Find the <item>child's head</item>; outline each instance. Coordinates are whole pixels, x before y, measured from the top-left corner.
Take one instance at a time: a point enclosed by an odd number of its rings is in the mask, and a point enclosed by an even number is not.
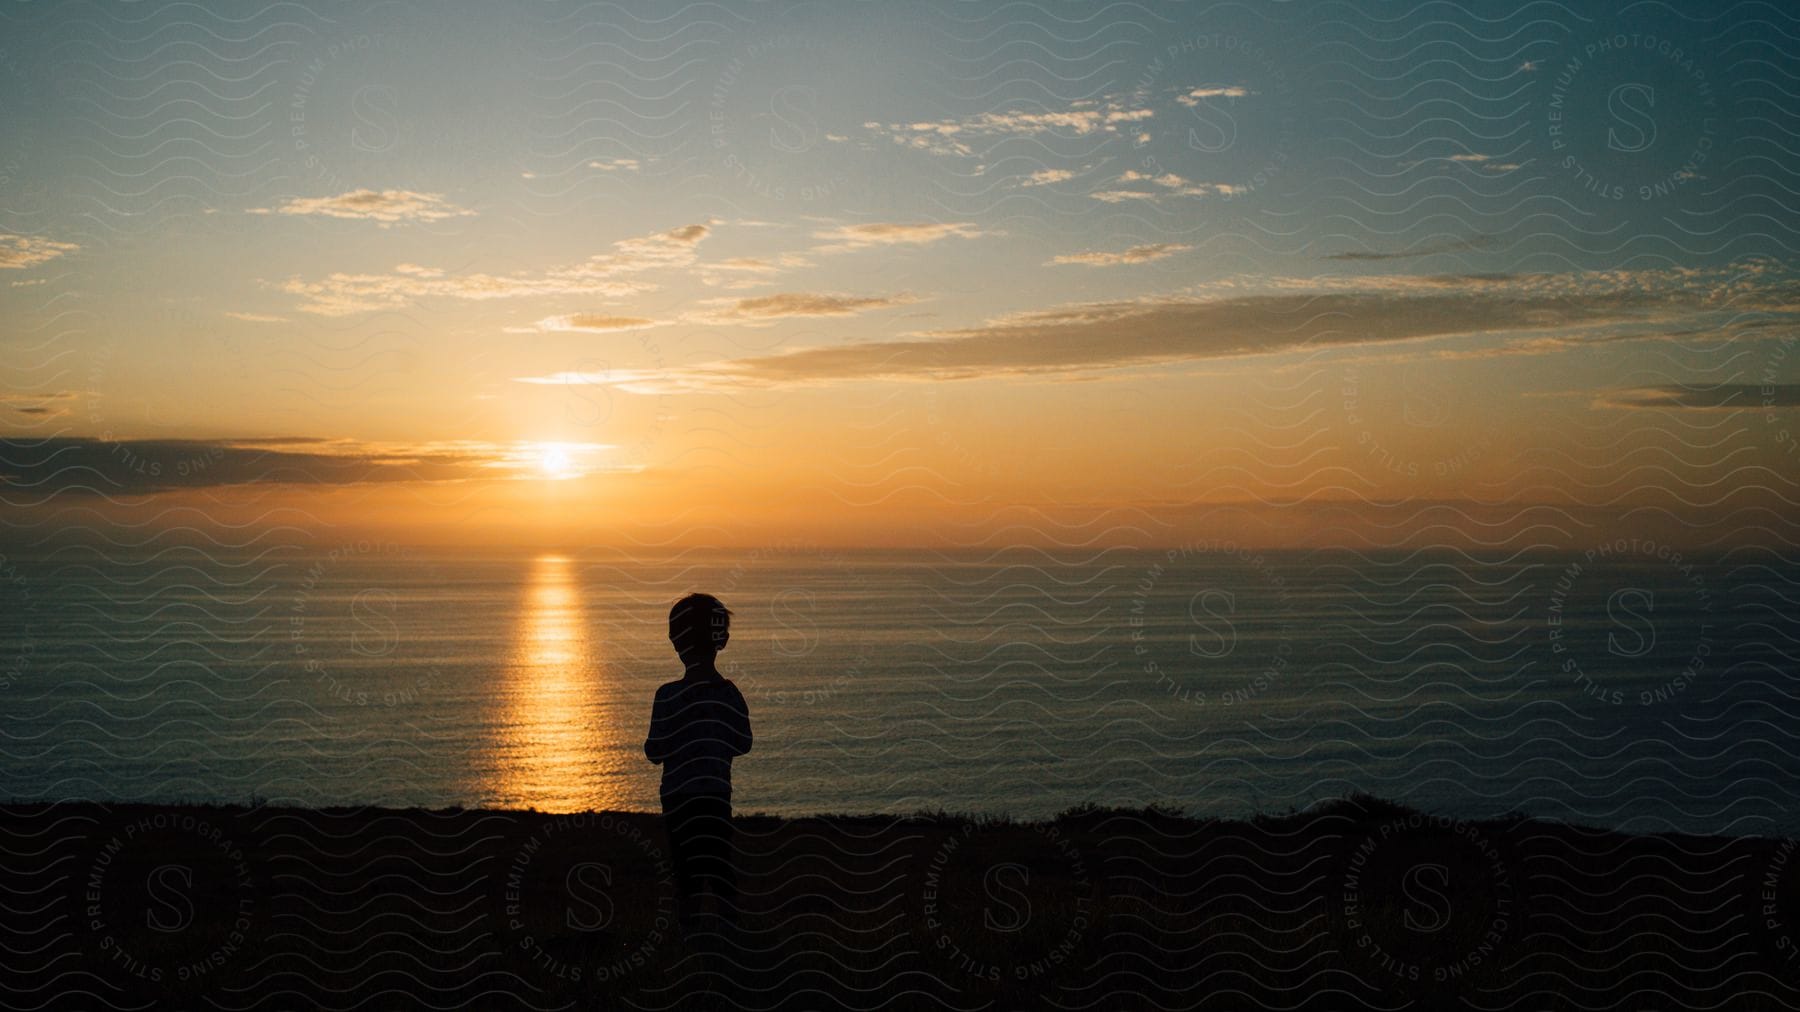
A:
[[[677,653],[685,662],[708,661],[726,646],[729,636],[730,611],[716,597],[702,593],[692,593],[676,602],[669,613],[669,637]]]

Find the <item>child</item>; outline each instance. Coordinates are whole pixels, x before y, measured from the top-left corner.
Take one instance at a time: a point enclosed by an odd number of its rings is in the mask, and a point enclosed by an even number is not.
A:
[[[714,596],[696,593],[677,601],[669,614],[669,637],[686,670],[683,678],[660,685],[655,695],[645,752],[650,761],[663,766],[660,794],[677,882],[678,917],[684,936],[694,933],[702,889],[710,881],[720,912],[735,929],[737,920],[735,875],[731,859],[731,765],[733,757],[749,752],[752,742],[747,703],[738,688],[716,670],[715,657],[728,643],[731,612]]]

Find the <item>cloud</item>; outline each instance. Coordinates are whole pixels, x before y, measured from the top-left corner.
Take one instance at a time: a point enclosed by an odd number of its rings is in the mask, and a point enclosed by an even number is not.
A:
[[[513,381],[535,385],[567,386],[578,385],[605,385],[612,379],[621,374],[617,371],[605,372],[562,371],[540,376],[524,377],[515,377]]]
[[[1240,98],[1247,97],[1256,93],[1242,86],[1205,86],[1192,89],[1177,96],[1176,101],[1189,108],[1197,107],[1205,99],[1222,97],[1231,98]]]
[[[283,317],[266,314],[236,311],[226,311],[223,315],[240,321],[262,323],[276,323],[289,322]]]
[[[776,260],[752,257],[736,257],[706,265],[707,269],[725,272],[742,272],[756,274],[776,273],[790,264],[784,264]]]
[[[1441,162],[1469,165],[1482,171],[1495,172],[1508,172],[1522,168],[1523,162],[1502,162],[1496,160],[1497,156],[1484,153],[1467,152],[1443,156],[1438,156],[1400,161],[1397,165],[1401,168],[1409,168]]]
[[[328,316],[402,308],[423,297],[481,300],[542,295],[576,295],[620,297],[655,289],[656,285],[633,276],[654,270],[686,267],[695,263],[697,245],[711,233],[708,224],[692,224],[660,233],[616,241],[613,252],[594,255],[584,261],[535,273],[447,275],[443,269],[405,263],[384,274],[335,273],[315,282],[294,278],[280,284],[282,291],[305,298],[300,311]]]
[[[1136,300],[1079,303],[1005,316],[974,327],[926,332],[903,339],[804,348],[776,354],[616,378],[621,389],[686,391],[866,380],[939,380],[1032,375],[1092,375],[1108,370],[1318,349],[1349,348],[1453,337],[1504,334],[1604,334],[1606,328],[1700,326],[1713,319],[1760,311],[1795,319],[1793,282],[1763,275],[1759,270],[1716,271],[1678,270],[1557,275],[1529,274],[1404,275],[1378,278],[1276,279],[1253,294],[1169,295]]]
[[[1150,109],[1129,107],[1115,98],[1077,100],[1061,110],[992,112],[956,119],[902,123],[865,122],[863,128],[888,137],[896,144],[942,156],[972,156],[977,153],[967,141],[973,139],[1034,137],[1044,134],[1080,136],[1118,133],[1122,125],[1150,120],[1153,115]]]
[[[621,170],[636,171],[641,168],[639,160],[632,158],[617,157],[608,159],[592,160],[587,163],[588,167],[605,171],[617,171]]]
[[[1093,266],[1109,266],[1150,262],[1193,249],[1192,245],[1182,244],[1160,243],[1135,246],[1120,252],[1088,252],[1060,255],[1047,262],[1047,265],[1079,264]]]
[[[595,313],[574,313],[563,315],[546,317],[527,327],[517,328],[507,328],[508,332],[517,333],[544,332],[571,332],[604,333],[642,329],[659,325],[658,321],[646,318]]]
[[[1020,185],[1029,187],[1047,185],[1069,180],[1076,175],[1075,171],[1063,169],[1041,169],[1031,173]]]
[[[874,223],[842,226],[813,232],[813,238],[827,240],[827,245],[816,247],[814,251],[825,253],[857,250],[873,246],[920,245],[936,242],[949,237],[974,238],[984,234],[973,223],[965,222],[948,223]]]
[[[738,257],[699,265],[701,281],[706,285],[741,290],[769,284],[775,276],[794,269],[813,266],[813,261],[799,254],[785,253],[772,257]]]
[[[1707,386],[1666,385],[1609,391],[1600,400],[1600,406],[1641,409],[1673,409],[1738,411],[1783,408],[1800,408],[1800,384],[1723,384]]]
[[[1117,203],[1128,200],[1153,200],[1167,196],[1181,197],[1192,196],[1231,196],[1241,192],[1241,187],[1222,183],[1195,182],[1174,173],[1149,174],[1128,169],[1116,179],[1120,183],[1145,183],[1161,189],[1113,189],[1091,193],[1090,197],[1110,203]]]
[[[8,233],[0,233],[0,269],[28,269],[82,248],[77,244],[55,241],[39,237]]]
[[[913,303],[919,300],[909,293],[874,296],[862,296],[833,293],[809,293],[790,292],[731,300],[715,300],[709,303],[710,308],[688,314],[683,318],[692,322],[711,323],[763,322],[792,317],[826,317],[847,316],[869,311]]]
[[[58,417],[70,413],[68,404],[79,396],[74,391],[54,391],[40,394],[20,393],[0,394],[0,408],[22,415],[33,417]]]
[[[545,451],[553,448],[564,456],[563,470],[584,474],[638,469],[608,464],[603,458],[609,444],[454,441],[401,444],[301,436],[234,439],[143,439],[108,441],[85,437],[55,437],[48,439],[0,439],[0,489],[16,506],[21,496],[49,497],[57,493],[137,495],[228,486],[336,486],[422,482],[434,483],[574,477],[574,473],[546,474]]]
[[[433,221],[462,216],[472,216],[476,212],[444,202],[443,195],[402,190],[382,190],[360,189],[329,197],[295,198],[275,209],[274,213],[285,215],[315,215],[345,219],[373,220],[385,227],[404,221]],[[268,208],[253,208],[250,213],[263,214],[272,213]]]
[[[859,296],[831,293],[782,293],[752,298],[712,300],[706,308],[681,316],[683,322],[713,325],[767,325],[781,319],[799,317],[841,317],[914,303],[919,300],[910,293],[879,296]],[[600,372],[562,371],[543,375],[514,377],[515,382],[549,386],[602,385],[650,393],[708,385],[687,383],[668,374],[625,369]]]
[[[1130,200],[1155,200],[1164,195],[1152,191],[1114,190],[1093,191],[1089,196],[1094,199],[1109,203],[1120,203]]]
[[[383,445],[300,437],[240,440],[144,439],[113,442],[84,437],[57,437],[45,440],[0,440],[0,486],[13,496],[24,494],[84,493],[139,494],[233,485],[340,485],[418,481],[454,481],[501,476],[494,468],[505,459],[505,448],[487,444]]]

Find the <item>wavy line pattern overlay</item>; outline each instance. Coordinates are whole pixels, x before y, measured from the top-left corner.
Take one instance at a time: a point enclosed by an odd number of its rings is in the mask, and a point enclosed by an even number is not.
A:
[[[413,0],[81,3],[0,8],[0,699],[0,1004],[10,1008],[1723,1009],[1800,1008],[1800,500],[1794,260],[1800,240],[1800,15],[1771,1],[1465,4],[704,0],[685,4],[535,0],[504,15]],[[706,588],[740,610],[724,666],[752,705],[758,744],[737,771],[741,932],[679,935],[673,858],[640,745],[673,598]],[[361,533],[346,517],[426,515],[473,529],[505,518],[481,486],[520,462],[487,442],[524,385],[572,436],[531,463],[556,478],[596,455],[623,476],[678,474],[693,505],[519,559]],[[350,440],[365,410],[401,424],[436,405],[448,362],[466,369],[468,420],[429,444]],[[1013,421],[1046,404],[1121,448],[1088,488],[1055,484],[1073,449]],[[760,467],[794,477],[767,500],[821,518],[818,538],[783,537],[731,510]],[[193,248],[247,308],[222,312],[169,286],[165,263]],[[197,435],[194,376],[265,423],[240,439]],[[409,236],[435,260],[356,259],[316,272],[306,250],[350,251],[370,235]],[[1019,297],[937,258],[1004,239],[990,266]],[[549,260],[540,238],[579,228],[598,252],[573,264]],[[673,193],[680,220],[629,235],[616,224]],[[1506,388],[1507,364],[1556,354],[1537,387]],[[778,253],[711,253],[756,234],[786,237]],[[820,399],[854,383],[851,407],[822,427]],[[667,270],[706,286],[698,305],[658,281]],[[614,308],[513,311],[555,297]],[[796,431],[817,455],[781,471]],[[1214,437],[1196,446],[1170,434],[1195,419]],[[523,377],[495,339],[536,356]],[[1168,413],[1168,383],[1197,391]],[[793,290],[814,269],[832,291]]]

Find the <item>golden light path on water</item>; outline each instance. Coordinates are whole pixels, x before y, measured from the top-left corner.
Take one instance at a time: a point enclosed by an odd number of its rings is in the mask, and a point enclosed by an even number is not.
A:
[[[554,812],[626,807],[619,786],[625,733],[620,714],[606,712],[618,694],[601,692],[608,667],[583,600],[573,561],[557,554],[534,558],[514,622],[513,649],[504,685],[497,781],[488,793],[498,805]]]

